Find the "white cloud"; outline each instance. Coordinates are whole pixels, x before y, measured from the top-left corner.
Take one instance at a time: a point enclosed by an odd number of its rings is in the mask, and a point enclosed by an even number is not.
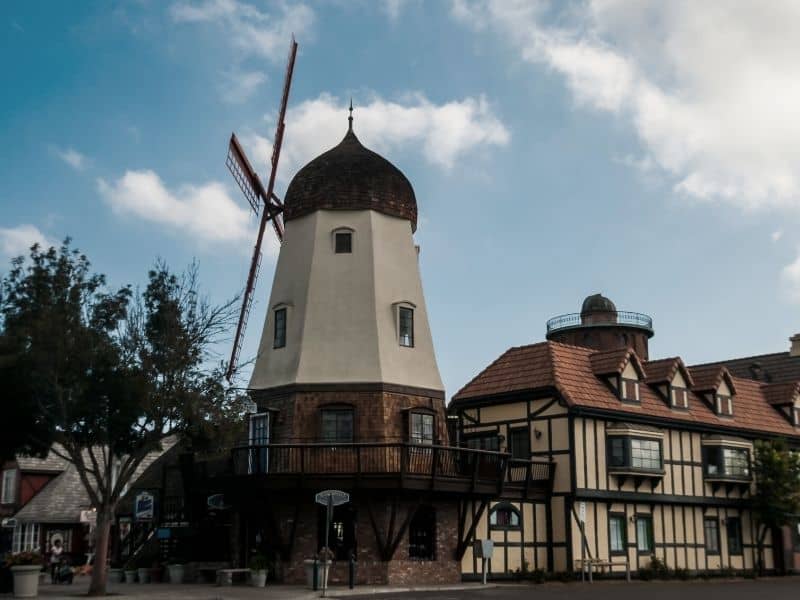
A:
[[[423,94],[413,94],[397,102],[375,97],[367,104],[354,107],[354,127],[356,134],[364,145],[384,155],[403,148],[419,149],[428,163],[449,171],[466,154],[486,147],[507,145],[510,139],[510,132],[495,115],[485,97],[469,97],[440,104],[431,103]],[[291,174],[319,154],[337,144],[346,133],[347,101],[323,93],[318,98],[305,101],[289,109],[285,141],[281,156],[281,175]],[[257,169],[265,168],[271,155],[272,145],[269,139],[251,133],[242,135],[242,140],[252,157]]]
[[[56,147],[51,147],[54,154],[65,163],[74,169],[80,171],[84,170],[87,166],[89,161],[86,156],[82,154],[73,148],[68,148],[64,149]]]
[[[302,3],[289,5],[285,2],[274,3],[270,13],[264,12],[252,5],[236,0],[208,0],[198,3],[181,0],[171,5],[170,12],[174,21],[180,23],[212,23],[221,28],[224,36],[242,55],[251,55],[266,58],[273,62],[282,63],[286,58],[286,51],[291,34],[301,37],[310,35],[315,16],[313,10]]]
[[[397,21],[403,10],[409,5],[412,0],[382,0],[381,5],[383,10],[387,15],[391,21]]]
[[[223,73],[222,81],[219,85],[219,91],[222,98],[225,102],[232,104],[239,104],[248,100],[267,79],[266,74],[260,71],[243,71],[238,68],[234,68],[229,71]]]
[[[776,230],[771,234],[771,238],[773,242],[778,242],[783,236],[783,231],[781,230]]]
[[[781,274],[781,278],[788,296],[792,301],[800,304],[800,251],[799,249],[797,258],[791,263],[783,268]]]
[[[12,258],[21,255],[27,255],[31,246],[38,243],[43,248],[48,248],[54,245],[36,226],[29,224],[24,224],[11,228],[0,228],[0,253],[3,257]]]
[[[735,10],[724,0],[647,3],[618,0],[588,0],[570,3],[522,0],[453,0],[452,16],[477,30],[492,29],[510,43],[523,61],[545,66],[564,79],[578,105],[627,120],[634,129],[647,156],[673,181],[676,190],[693,198],[723,202],[749,209],[771,207],[800,209],[800,80],[797,76],[796,56],[800,55],[800,37],[796,33],[800,18],[800,4],[794,0],[774,0],[767,11],[761,3],[737,4]]]
[[[117,214],[133,216],[165,227],[176,233],[192,236],[203,242],[210,242],[240,244],[247,252],[255,239],[255,220],[248,209],[231,198],[223,184],[214,181],[198,185],[184,184],[171,191],[166,187],[159,176],[151,170],[129,171],[112,183],[99,178],[97,182],[99,193]],[[268,241],[266,250],[273,255],[278,245]]]

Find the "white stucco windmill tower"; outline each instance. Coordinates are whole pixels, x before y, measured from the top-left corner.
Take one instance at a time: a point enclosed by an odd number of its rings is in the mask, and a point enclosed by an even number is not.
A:
[[[414,424],[403,422],[403,410],[422,405],[437,415],[438,427],[427,424],[428,434],[445,442],[443,388],[434,353],[413,234],[417,223],[417,206],[413,187],[397,167],[362,145],[353,130],[352,106],[348,130],[340,143],[302,168],[291,181],[284,199],[284,233],[255,366],[248,388],[261,407],[292,413],[292,423],[272,428],[282,442],[315,439],[334,441],[387,441],[411,435]],[[326,405],[341,405],[334,414],[316,413]]]

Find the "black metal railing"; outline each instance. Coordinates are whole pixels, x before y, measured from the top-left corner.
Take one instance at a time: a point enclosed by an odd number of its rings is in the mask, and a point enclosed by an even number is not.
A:
[[[310,443],[306,444],[276,444],[243,446],[232,449],[233,472],[237,475],[261,475],[278,476],[291,475],[315,477],[350,476],[361,478],[395,476],[401,478],[429,478],[435,480],[470,480],[476,483],[497,485],[540,486],[551,486],[554,469],[554,463],[513,459],[506,453],[447,446],[404,443],[360,443],[338,444]]]
[[[547,320],[547,333],[549,334],[555,331],[580,327],[593,327],[617,325],[637,327],[652,331],[652,318],[645,314],[628,311],[609,312],[600,311],[587,313],[572,313],[560,315]]]

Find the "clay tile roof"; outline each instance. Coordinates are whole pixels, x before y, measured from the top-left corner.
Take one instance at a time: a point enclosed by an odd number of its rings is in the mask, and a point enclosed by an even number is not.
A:
[[[468,399],[500,394],[507,394],[522,391],[554,386],[552,363],[548,343],[544,342],[537,344],[510,348],[463,387],[453,397],[454,403]]]
[[[417,204],[412,186],[403,173],[389,161],[362,145],[352,130],[349,130],[341,142],[336,146],[314,159],[298,171],[288,186],[284,201],[284,219],[288,221],[314,212],[319,209],[336,210],[372,210],[411,221],[412,230],[416,230],[417,218]]]
[[[733,379],[728,370],[724,366],[716,365],[708,365],[710,366],[693,367],[689,370],[693,380],[693,384],[692,388],[697,391],[705,391],[716,390],[724,379],[731,388],[733,394],[737,393]]]
[[[510,393],[525,391],[542,391],[555,388],[569,406],[607,411],[616,415],[623,421],[629,416],[644,416],[670,421],[706,425],[729,430],[737,434],[743,430],[771,434],[778,434],[800,439],[800,430],[792,426],[768,400],[779,388],[768,389],[763,383],[734,377],[718,366],[711,369],[693,368],[691,374],[696,380],[689,393],[689,408],[681,411],[670,408],[650,386],[640,386],[640,403],[621,402],[613,391],[596,372],[594,362],[608,359],[593,350],[555,342],[545,342],[528,346],[511,348],[485,369],[455,395],[453,403],[469,398],[482,400],[491,403],[495,397],[499,403],[507,401],[502,397]],[[735,390],[733,417],[718,416],[696,392],[710,383],[721,381],[723,377],[729,379],[729,384]]]
[[[782,383],[777,383],[764,385],[762,389],[765,397],[768,402],[773,405],[781,405],[792,404],[800,392],[800,382],[784,382]]]
[[[789,352],[781,352],[740,358],[699,365],[697,367],[714,366],[726,366],[734,377],[753,379],[770,383],[793,381],[800,381],[800,356],[791,356]]]
[[[593,372],[597,375],[602,376],[602,375],[619,374],[623,371],[629,360],[633,359],[638,372],[641,377],[644,373],[641,365],[633,351],[627,348],[621,348],[605,351],[593,352],[590,357]]]
[[[678,370],[680,370],[686,380],[689,387],[693,386],[693,380],[691,375],[680,357],[667,358],[649,361],[644,364],[647,374],[647,384],[653,384],[667,382],[671,382]]]

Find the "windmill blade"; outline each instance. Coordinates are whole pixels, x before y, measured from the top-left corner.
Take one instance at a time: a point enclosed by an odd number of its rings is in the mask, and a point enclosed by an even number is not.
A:
[[[254,213],[259,215],[261,203],[268,204],[268,198],[260,179],[248,160],[244,151],[235,134],[236,133],[232,133],[229,144],[226,160],[226,165],[251,207]]]
[[[229,145],[229,156],[234,169],[229,168],[253,207],[252,197],[256,202],[256,206],[260,207],[260,199],[264,205],[247,281],[244,291],[242,305],[235,335],[233,347],[226,375],[226,379],[230,382],[237,366],[243,343],[244,333],[253,300],[253,294],[262,256],[261,249],[267,222],[271,222],[279,241],[283,240],[284,231],[282,217],[283,205],[274,193],[277,170],[285,127],[285,116],[298,45],[292,35],[286,74],[274,141],[269,181],[265,191],[234,134]],[[239,179],[235,171],[242,175]]]

